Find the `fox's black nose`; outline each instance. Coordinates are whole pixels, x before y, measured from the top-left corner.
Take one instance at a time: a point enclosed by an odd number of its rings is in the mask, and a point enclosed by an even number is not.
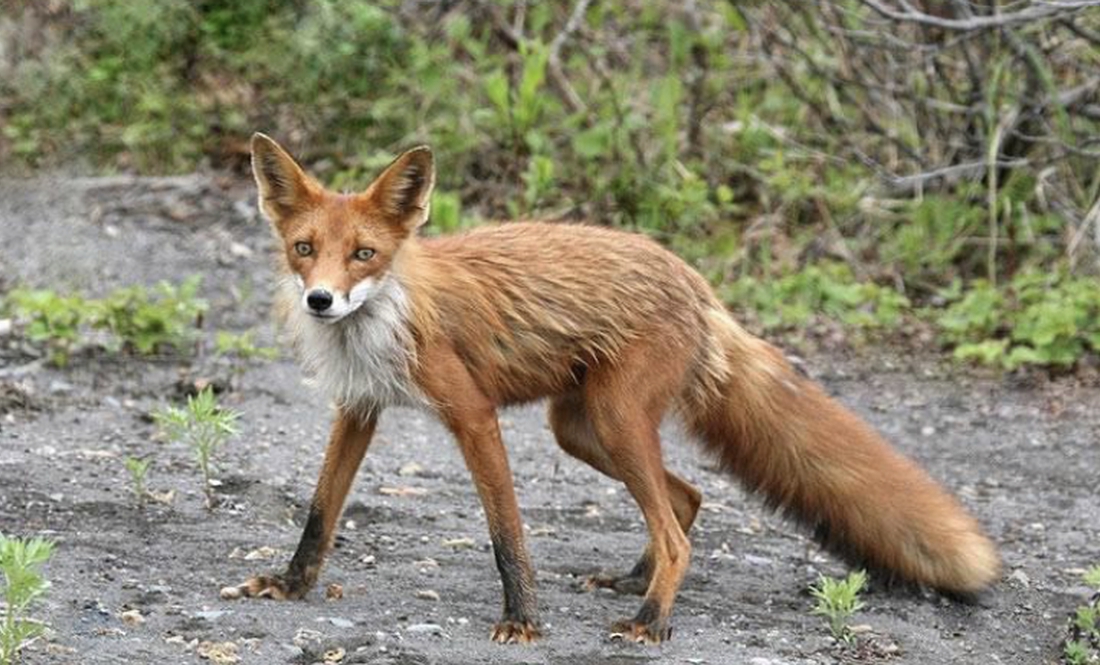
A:
[[[323,289],[314,289],[308,293],[306,300],[308,307],[312,310],[318,312],[323,312],[329,309],[333,303],[333,297],[331,293]]]

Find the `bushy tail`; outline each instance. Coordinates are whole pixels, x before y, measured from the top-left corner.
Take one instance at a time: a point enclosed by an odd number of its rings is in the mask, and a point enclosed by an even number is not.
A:
[[[890,572],[906,580],[965,595],[988,587],[999,576],[999,556],[974,519],[922,469],[891,447],[872,428],[823,392],[820,386],[795,371],[777,349],[745,332],[724,312],[712,318],[712,336],[724,356],[725,368],[713,374],[717,387],[687,400],[687,423],[728,470],[772,505],[810,527],[824,546],[854,562]]]

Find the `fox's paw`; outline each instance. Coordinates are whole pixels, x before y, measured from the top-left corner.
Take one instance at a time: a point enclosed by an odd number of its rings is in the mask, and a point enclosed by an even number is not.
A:
[[[645,596],[649,585],[649,580],[643,575],[631,573],[624,575],[617,575],[597,574],[589,576],[585,581],[584,588],[591,591],[602,588],[611,589],[621,594]]]
[[[503,644],[512,643],[519,643],[524,644],[534,642],[542,637],[541,631],[535,623],[527,621],[504,620],[494,625],[491,635],[492,641]]]
[[[648,622],[642,622],[635,619],[615,622],[611,627],[610,638],[614,640],[621,640],[654,645],[670,639],[672,634],[672,629],[667,619],[658,619]]]
[[[250,578],[240,585],[221,588],[220,596],[224,599],[231,600],[244,597],[267,598],[277,600],[300,599],[308,592],[308,586],[291,584],[281,575],[258,575]]]

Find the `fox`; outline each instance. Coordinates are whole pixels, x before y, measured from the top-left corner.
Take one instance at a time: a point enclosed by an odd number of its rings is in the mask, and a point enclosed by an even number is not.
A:
[[[334,405],[334,422],[299,544],[285,571],[254,575],[222,595],[300,600],[313,588],[333,539],[344,503],[385,408],[407,405],[433,412],[454,437],[482,504],[503,592],[502,614],[489,633],[495,643],[528,643],[542,637],[534,577],[497,412],[506,406],[546,399],[552,436],[565,452],[626,487],[645,519],[648,541],[635,566],[621,575],[596,574],[589,585],[644,597],[636,615],[610,624],[615,638],[654,644],[671,638],[671,611],[691,558],[689,534],[703,501],[700,490],[664,466],[658,427],[667,415],[677,416],[693,439],[748,490],[813,533],[822,547],[857,565],[886,572],[891,578],[961,596],[978,594],[999,579],[1000,561],[996,547],[962,505],[917,465],[787,360],[782,351],[739,326],[702,276],[669,250],[644,235],[587,224],[515,221],[432,238],[419,232],[429,218],[436,169],[430,147],[415,147],[401,154],[362,192],[330,192],[270,137],[256,132],[250,143],[259,207],[274,231],[279,269],[277,308],[304,372]]]

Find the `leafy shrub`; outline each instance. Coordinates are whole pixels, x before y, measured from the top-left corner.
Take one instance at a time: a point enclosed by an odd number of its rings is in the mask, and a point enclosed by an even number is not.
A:
[[[960,359],[977,361],[1010,369],[1029,364],[1070,367],[1084,354],[1100,351],[1100,290],[1093,279],[1072,277],[1064,273],[1044,273],[1037,270],[1020,272],[1007,286],[996,288],[983,281],[977,281],[964,296],[957,289],[947,295],[954,300],[936,320],[947,340],[956,344],[954,355]]]
[[[59,366],[65,365],[72,351],[87,338],[89,331],[102,330],[112,334],[107,346],[115,350],[123,349],[145,355],[170,347],[181,352],[194,340],[197,327],[207,304],[196,296],[201,279],[194,275],[177,286],[162,281],[152,291],[140,286],[118,289],[102,299],[87,299],[77,295],[61,295],[51,290],[16,289],[7,294],[2,306],[23,324],[27,338],[45,345],[51,362]]]
[[[206,303],[196,296],[201,280],[200,276],[193,276],[184,280],[178,287],[165,282],[158,284],[152,292],[140,285],[115,291],[102,300],[95,303],[93,326],[110,331],[125,348],[147,355],[169,346],[180,352],[194,341],[196,324],[207,307]]]
[[[722,292],[728,301],[757,318],[764,329],[772,330],[804,326],[820,316],[852,326],[864,328],[892,328],[898,325],[910,307],[909,301],[896,291],[868,282],[857,282],[848,266],[838,263],[822,263],[808,266],[797,272],[772,278],[743,277],[726,286]]]
[[[79,296],[63,296],[49,290],[16,289],[7,294],[5,308],[15,317],[25,322],[25,333],[28,339],[45,345],[51,362],[59,366],[67,364],[69,356],[80,339],[80,329],[89,317],[90,311],[88,303]]]

